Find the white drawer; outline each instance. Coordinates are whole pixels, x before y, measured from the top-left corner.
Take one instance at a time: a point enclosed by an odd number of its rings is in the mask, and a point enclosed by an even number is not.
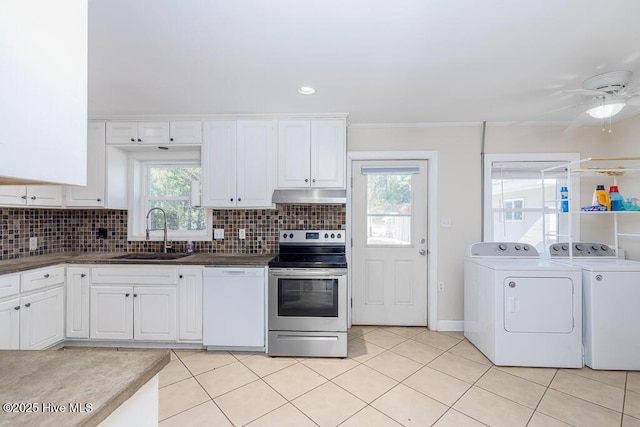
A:
[[[20,290],[20,274],[14,274],[12,275],[6,275],[0,276],[0,299],[9,296],[18,294]]]
[[[22,292],[27,292],[52,286],[57,285],[63,285],[65,282],[65,267],[52,267],[50,268],[44,268],[27,272],[22,274]]]
[[[168,284],[177,285],[177,267],[145,266],[120,266],[118,267],[99,267],[91,269],[91,284],[143,284]]]

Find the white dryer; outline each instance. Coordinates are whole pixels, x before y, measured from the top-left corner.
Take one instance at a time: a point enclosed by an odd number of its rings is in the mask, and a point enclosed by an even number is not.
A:
[[[640,370],[640,311],[637,306],[640,299],[640,262],[618,259],[611,247],[600,243],[580,242],[573,244],[573,257],[572,264],[582,267],[583,295],[583,340],[585,352],[585,364],[593,369],[614,370]],[[553,260],[569,263],[569,243],[557,243],[550,246],[549,253]]]
[[[582,335],[582,279],[580,267],[542,260],[535,248],[527,244],[508,242],[483,242],[470,245],[464,264],[464,336],[496,365],[515,366],[581,368],[583,364]]]

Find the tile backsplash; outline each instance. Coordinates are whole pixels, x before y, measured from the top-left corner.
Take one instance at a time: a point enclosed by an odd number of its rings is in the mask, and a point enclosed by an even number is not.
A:
[[[81,210],[10,208],[0,208],[1,227],[0,232],[0,260],[64,252],[161,252],[162,242],[127,241],[127,210],[93,209]],[[224,228],[226,239],[194,242],[196,252],[223,253],[271,254],[277,252],[279,232],[285,229],[344,229],[346,225],[345,205],[279,205],[277,209],[213,210],[213,228]],[[171,242],[178,252],[186,252],[186,241]],[[29,251],[29,237],[38,237],[38,249]],[[98,228],[107,228],[107,237],[103,239],[97,237]],[[246,237],[243,241],[238,239],[238,229],[245,229]]]

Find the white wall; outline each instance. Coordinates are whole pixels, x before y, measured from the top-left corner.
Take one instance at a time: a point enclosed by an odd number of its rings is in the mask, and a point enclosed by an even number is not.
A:
[[[445,282],[445,291],[438,294],[438,320],[463,320],[463,261],[466,248],[469,244],[482,240],[481,213],[481,145],[482,131],[480,126],[461,127],[350,127],[348,131],[348,151],[405,150],[434,150],[438,152],[439,189],[438,200],[438,217],[449,217],[452,221],[452,228],[438,228],[438,282]],[[610,156],[612,152],[629,155],[628,145],[633,143],[633,134],[640,134],[640,119],[631,127],[614,125],[614,134],[602,133],[599,127],[583,127],[571,133],[563,133],[565,126],[488,126],[486,130],[485,150],[487,154],[496,153],[577,152],[581,157]],[[609,239],[608,229],[597,226],[590,226],[591,236]],[[584,190],[589,200],[594,189],[589,188]],[[636,155],[640,155],[640,148],[634,148]]]

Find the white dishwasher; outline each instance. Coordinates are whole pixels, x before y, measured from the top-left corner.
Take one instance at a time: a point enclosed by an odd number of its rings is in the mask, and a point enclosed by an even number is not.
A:
[[[265,268],[205,267],[204,271],[203,302],[203,343],[208,349],[219,350],[264,351],[265,345]]]

